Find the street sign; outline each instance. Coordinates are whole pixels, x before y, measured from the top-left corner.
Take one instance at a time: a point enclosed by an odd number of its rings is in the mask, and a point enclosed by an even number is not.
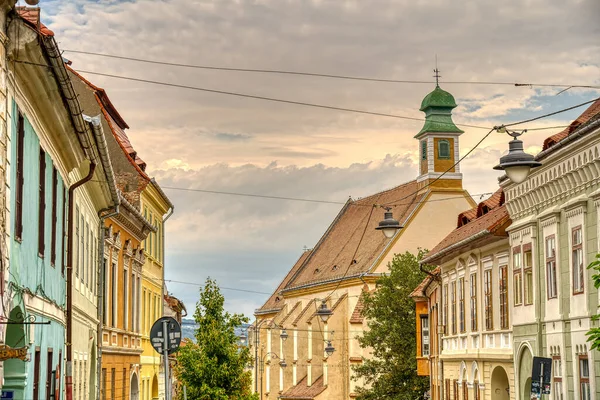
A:
[[[178,322],[173,317],[162,317],[155,322],[152,327],[150,333],[150,340],[153,347],[158,353],[163,354],[165,350],[165,342],[168,355],[172,354],[178,350],[181,340],[181,328]],[[163,326],[166,323],[167,340],[165,341]]]
[[[533,357],[531,391],[530,399],[540,399],[543,394],[550,394],[551,382],[552,358],[537,357]]]
[[[0,361],[4,361],[10,359],[20,359],[24,361],[27,357],[27,353],[28,347],[12,348],[7,345],[0,345]]]

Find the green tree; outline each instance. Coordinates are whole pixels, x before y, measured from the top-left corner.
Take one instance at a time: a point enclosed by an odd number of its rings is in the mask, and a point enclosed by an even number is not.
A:
[[[187,340],[176,354],[177,362],[174,368],[175,375],[180,385],[186,385],[188,400],[243,400],[258,399],[251,392],[251,372],[244,369],[252,362],[248,347],[238,345],[238,340],[234,329],[249,320],[241,314],[230,314],[224,310],[224,298],[215,282],[209,278],[200,293],[200,299],[197,303],[194,318],[199,327],[195,333],[196,343]],[[183,394],[181,389],[179,398],[183,400]]]
[[[408,252],[396,256],[389,265],[389,272],[377,280],[377,291],[363,294],[363,300],[365,305],[363,313],[368,322],[369,329],[358,339],[361,347],[371,349],[373,358],[365,359],[361,365],[354,367],[356,381],[364,377],[365,387],[356,389],[360,400],[377,400],[390,399],[413,400],[422,399],[429,386],[427,378],[416,376],[416,335],[415,302],[408,296],[426,276],[419,270],[419,261],[424,254],[423,250],[416,256]]]
[[[600,350],[600,327],[596,327],[590,329],[587,333],[588,337],[588,341],[592,343],[591,348],[592,349]],[[588,268],[593,270],[597,272],[600,272],[600,254],[597,254],[595,260],[591,262]],[[597,290],[600,288],[600,274],[598,273],[592,275],[592,279]],[[592,320],[596,321],[600,320],[600,314],[592,316]]]

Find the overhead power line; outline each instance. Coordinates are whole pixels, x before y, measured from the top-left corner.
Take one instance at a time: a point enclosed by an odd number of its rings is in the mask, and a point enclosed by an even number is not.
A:
[[[62,50],[68,53],[81,54],[123,60],[159,65],[195,69],[212,70],[236,72],[289,75],[350,80],[386,83],[411,84],[434,84],[434,81],[418,80],[402,80],[354,76],[334,74],[317,73],[297,71],[273,69],[258,69],[227,67],[204,65],[171,62],[138,58],[118,55],[94,52],[69,49]],[[453,84],[492,85],[540,87],[573,88],[581,88],[600,89],[600,86],[590,85],[555,84],[539,83],[498,82],[490,81],[445,81],[444,84]]]

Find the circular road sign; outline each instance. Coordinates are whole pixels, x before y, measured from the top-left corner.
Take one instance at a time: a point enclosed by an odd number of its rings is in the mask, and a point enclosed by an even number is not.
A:
[[[169,355],[177,351],[181,341],[181,328],[178,322],[173,317],[161,317],[154,323],[150,331],[150,340],[153,347],[158,353],[163,354],[164,352],[165,340],[163,332],[165,323],[167,332],[166,348]]]

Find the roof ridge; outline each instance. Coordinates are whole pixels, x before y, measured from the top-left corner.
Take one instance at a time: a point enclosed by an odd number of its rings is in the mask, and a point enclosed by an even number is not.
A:
[[[396,186],[384,190],[370,195],[368,196],[356,199],[352,199],[352,203],[357,203],[362,202],[376,196],[380,197],[385,194],[414,183],[416,183],[416,179],[413,179],[413,180],[405,182]]]

